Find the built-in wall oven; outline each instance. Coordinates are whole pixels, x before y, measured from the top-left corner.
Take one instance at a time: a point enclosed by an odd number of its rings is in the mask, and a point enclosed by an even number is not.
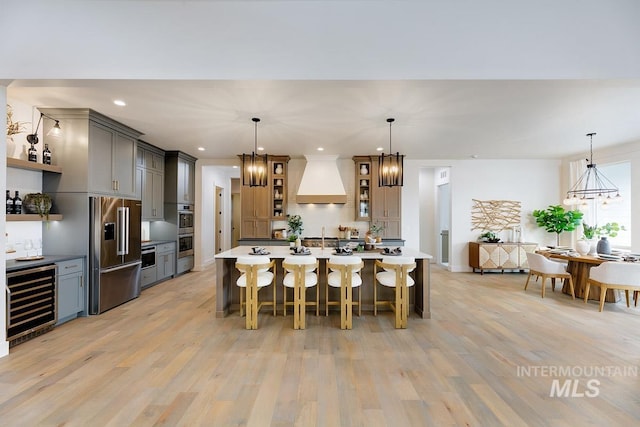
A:
[[[193,205],[187,204],[178,204],[178,234],[181,235],[193,234],[194,230],[194,218]]]
[[[193,255],[194,251],[193,250],[193,234],[183,234],[178,236],[178,258],[180,258]]]

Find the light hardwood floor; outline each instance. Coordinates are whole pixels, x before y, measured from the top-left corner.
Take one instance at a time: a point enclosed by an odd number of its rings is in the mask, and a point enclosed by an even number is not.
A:
[[[504,426],[631,426],[640,423],[640,379],[635,375],[559,377],[578,381],[577,394],[587,391],[587,380],[599,380],[596,397],[549,397],[554,377],[539,374],[519,375],[518,369],[534,367],[582,368],[610,366],[626,369],[640,366],[640,308],[626,308],[625,303],[608,304],[600,314],[597,304],[574,300],[557,290],[540,299],[539,281],[523,291],[526,274],[451,274],[435,267],[432,272],[432,320],[410,316],[408,330],[394,330],[392,313],[353,317],[353,330],[339,330],[340,313],[317,317],[307,312],[307,330],[292,330],[292,316],[274,318],[266,307],[259,315],[259,330],[247,331],[237,312],[223,319],[215,319],[214,266],[205,271],[187,274],[144,291],[140,298],[99,316],[78,319],[12,349],[11,354],[0,360],[0,424],[4,426],[125,426],[132,425],[235,426],[443,426],[447,425]]]

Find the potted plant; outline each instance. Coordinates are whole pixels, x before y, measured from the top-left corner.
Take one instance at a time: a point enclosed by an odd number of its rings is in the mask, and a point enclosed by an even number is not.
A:
[[[46,220],[49,220],[49,216],[50,210],[52,206],[52,201],[51,197],[47,194],[39,193],[29,193],[24,196],[23,203],[24,208],[26,213],[36,213],[42,218],[46,218]]]
[[[380,234],[384,229],[384,225],[375,223],[372,223],[369,229],[370,234],[374,236],[377,243],[380,243],[382,239],[380,235]]]
[[[289,235],[289,241],[294,242],[300,237],[303,230],[303,222],[300,215],[287,215],[287,222],[289,229],[288,231],[292,234]]]
[[[546,210],[534,210],[532,214],[535,219],[538,226],[545,228],[547,232],[551,232],[556,233],[556,245],[559,246],[559,237],[562,232],[569,231],[574,231],[581,223],[583,213],[577,210],[565,210],[561,205],[550,205]]]
[[[577,252],[584,256],[588,254],[595,255],[596,253],[596,246],[594,241],[594,237],[597,230],[597,226],[591,226],[584,222],[582,223],[583,229],[583,238],[578,240],[576,243],[576,248]]]
[[[500,242],[500,239],[495,232],[491,231],[486,231],[479,236],[479,240],[484,241],[482,242],[496,243]]]

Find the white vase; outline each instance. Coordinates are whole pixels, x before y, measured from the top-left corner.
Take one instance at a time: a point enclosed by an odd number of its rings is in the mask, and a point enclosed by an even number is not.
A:
[[[590,252],[591,248],[591,244],[588,240],[581,239],[576,242],[576,251],[581,255],[586,255]]]
[[[588,240],[590,244],[590,249],[588,253],[588,255],[592,256],[596,256],[597,254],[597,240],[595,239],[591,239],[589,240]]]
[[[363,164],[360,169],[360,174],[363,175],[368,175],[368,170],[367,166]]]

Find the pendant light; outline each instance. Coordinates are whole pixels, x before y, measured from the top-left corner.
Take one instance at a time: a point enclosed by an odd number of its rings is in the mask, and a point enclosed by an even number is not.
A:
[[[586,203],[587,200],[595,200],[605,204],[622,200],[617,186],[616,186],[598,170],[593,160],[592,138],[597,133],[589,133],[585,135],[590,138],[590,158],[586,159],[587,163],[587,169],[572,188],[567,193],[567,198],[562,202],[566,205],[576,205]]]
[[[242,157],[243,181],[243,186],[258,187],[263,187],[267,186],[267,154],[261,155],[257,154],[257,127],[260,120],[259,118],[251,118],[255,126],[255,134],[254,151],[249,155],[243,153]]]
[[[389,124],[389,154],[387,155],[383,153],[379,156],[379,163],[378,174],[379,186],[385,186],[390,187],[399,186],[403,186],[403,161],[404,155],[400,155],[399,152],[392,154],[391,139],[392,141],[391,129],[392,123],[396,120],[393,118],[389,118],[386,120]]]

